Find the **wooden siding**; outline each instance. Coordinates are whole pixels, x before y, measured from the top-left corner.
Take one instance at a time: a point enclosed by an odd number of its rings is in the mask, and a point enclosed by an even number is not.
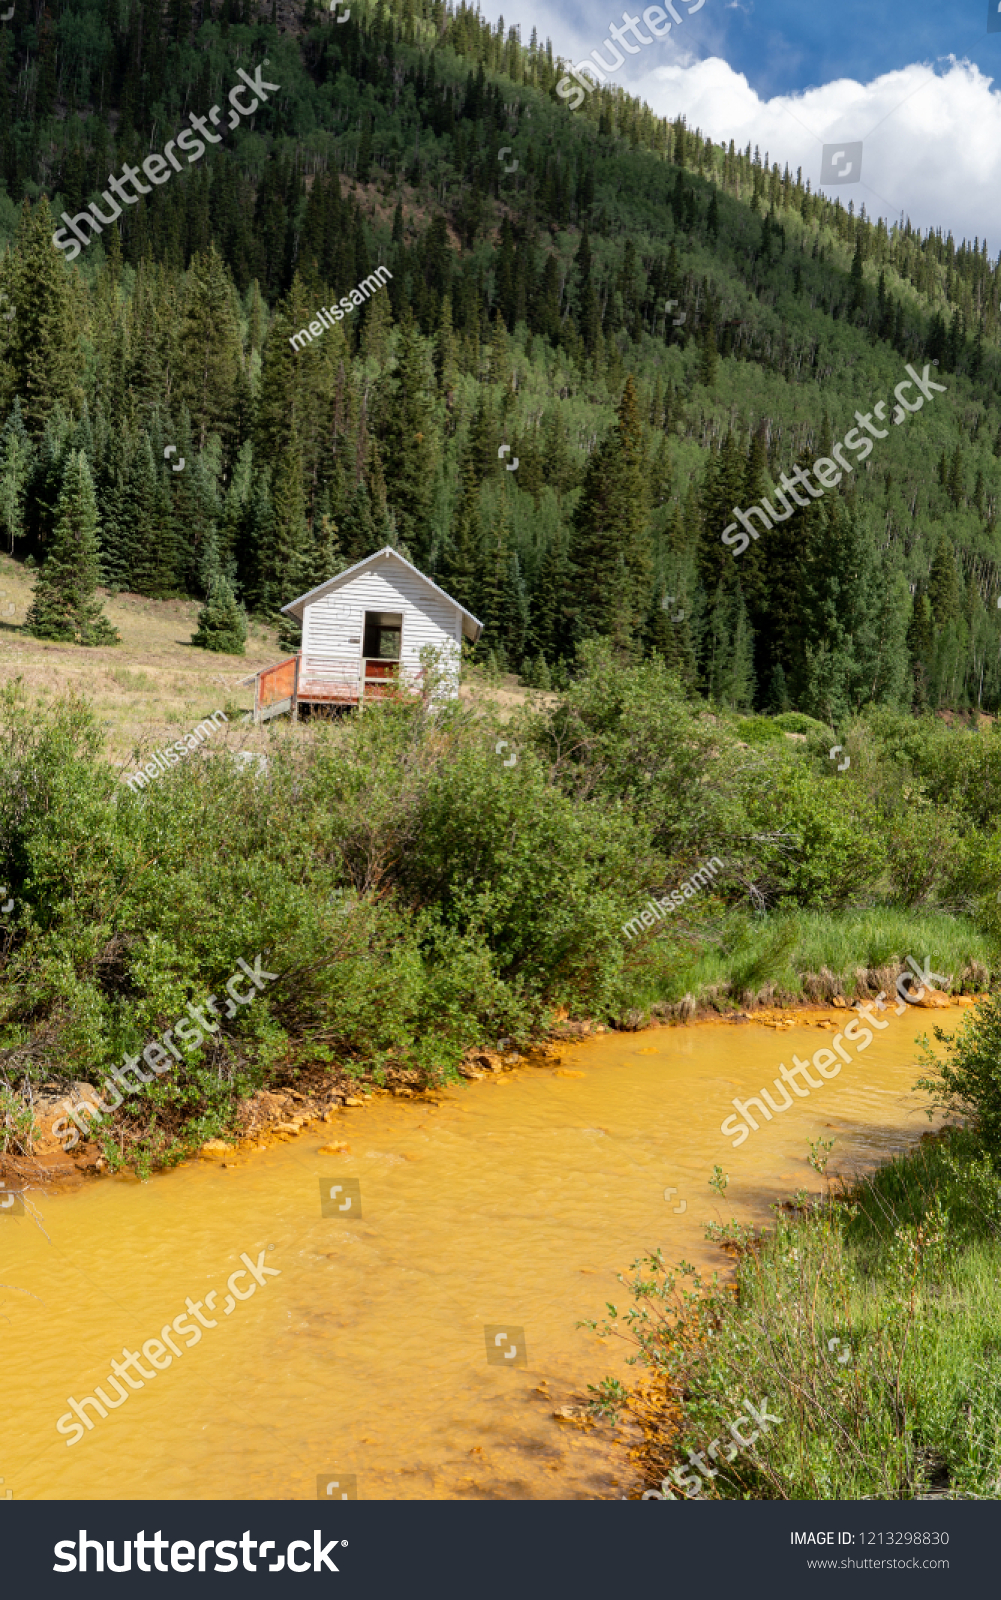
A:
[[[457,660],[461,646],[461,614],[457,608],[425,586],[418,577],[388,558],[303,608],[303,654],[309,658],[309,681],[317,681],[324,670],[332,680],[359,679],[365,611],[402,613],[401,670],[405,679],[419,670],[421,649],[427,645],[448,650]]]
[[[357,701],[360,691],[360,668],[358,662],[342,662],[335,658],[303,654],[300,659],[297,699],[308,701]]]

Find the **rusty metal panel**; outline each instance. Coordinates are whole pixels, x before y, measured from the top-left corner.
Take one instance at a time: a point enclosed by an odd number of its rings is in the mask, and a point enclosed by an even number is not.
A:
[[[257,687],[257,704],[260,709],[266,708],[276,701],[291,698],[294,692],[297,657],[294,656],[272,667],[263,669],[258,676]]]

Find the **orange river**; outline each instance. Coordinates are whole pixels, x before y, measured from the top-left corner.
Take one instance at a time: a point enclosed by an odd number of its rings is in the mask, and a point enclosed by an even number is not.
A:
[[[806,1162],[808,1139],[836,1137],[830,1171],[860,1171],[916,1141],[928,1126],[916,1093],[916,1037],[941,1018],[917,1007],[897,1018],[889,1006],[869,1048],[735,1148],[719,1130],[734,1097],[758,1093],[787,1064],[832,1042],[811,1013],[781,1031],[758,1022],[675,1026],[572,1043],[559,1067],[534,1065],[441,1092],[437,1106],[379,1096],[287,1142],[221,1162],[204,1158],[142,1184],[130,1176],[85,1183],[72,1192],[29,1192],[24,1215],[0,1214],[0,1334],[4,1372],[0,1497],[54,1499],[298,1499],[609,1498],[626,1494],[634,1482],[623,1450],[604,1430],[584,1431],[553,1417],[555,1408],[587,1399],[587,1383],[631,1373],[619,1352],[575,1324],[622,1295],[614,1275],[649,1247],[726,1273],[728,1261],[704,1239],[704,1225],[721,1211],[707,1181],[716,1162],[731,1176],[724,1216],[765,1223],[775,1200],[822,1183]],[[320,1153],[334,1139],[348,1142],[342,1154]]]

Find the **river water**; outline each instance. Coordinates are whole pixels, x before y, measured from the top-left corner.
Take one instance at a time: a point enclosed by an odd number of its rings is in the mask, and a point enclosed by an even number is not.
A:
[[[560,1068],[532,1066],[442,1092],[437,1107],[382,1096],[284,1144],[220,1161],[203,1159],[143,1184],[125,1176],[86,1184],[69,1193],[30,1193],[27,1214],[0,1216],[0,1333],[5,1378],[0,1497],[65,1499],[224,1498],[598,1498],[625,1495],[632,1482],[624,1451],[602,1430],[586,1432],[553,1416],[606,1374],[630,1377],[620,1353],[574,1325],[617,1296],[616,1274],[647,1248],[727,1271],[726,1260],[703,1240],[704,1223],[721,1213],[707,1180],[716,1162],[731,1176],[724,1216],[767,1222],[770,1204],[801,1187],[821,1187],[806,1160],[808,1139],[836,1138],[831,1170],[867,1170],[888,1152],[910,1146],[928,1126],[915,1093],[915,1038],[939,1019],[927,1011],[887,1012],[888,1025],[849,1066],[734,1148],[719,1130],[734,1097],[758,1093],[783,1063],[827,1045],[814,1015],[783,1031],[755,1023],[700,1025],[604,1036],[566,1048]],[[70,1396],[92,1424],[79,1438]],[[319,1153],[334,1140],[348,1143],[343,1153]]]

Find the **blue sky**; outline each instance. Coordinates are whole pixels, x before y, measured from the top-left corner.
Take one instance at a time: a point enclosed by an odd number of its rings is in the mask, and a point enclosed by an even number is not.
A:
[[[1001,33],[987,33],[987,0],[963,0],[959,6],[892,0],[842,0],[836,5],[794,5],[791,0],[706,0],[690,15],[695,0],[674,0],[683,22],[625,59],[612,78],[669,118],[681,114],[713,139],[755,144],[820,186],[823,144],[864,141],[860,182],[838,186],[842,198],[892,221],[904,214],[920,227],[939,226],[960,238],[987,237],[992,257],[1001,251]],[[578,62],[603,45],[609,24],[622,21],[622,0],[594,0],[568,5],[559,0],[510,0],[504,11],[506,23],[520,23],[524,41],[536,25],[541,39],[551,37],[555,53]],[[625,14],[642,15],[647,0]]]
[[[880,0],[844,0],[837,4],[804,5],[787,0],[765,5],[748,0],[716,7],[711,0],[690,22],[694,31],[702,21],[702,42],[747,76],[751,85],[762,97],[817,86],[845,76],[865,82],[915,61],[933,62],[953,54],[975,61],[987,74],[1001,70],[1001,33],[987,35],[987,6],[983,0],[964,0],[957,6],[918,0],[908,5]],[[600,7],[581,7],[581,12],[598,22]]]

